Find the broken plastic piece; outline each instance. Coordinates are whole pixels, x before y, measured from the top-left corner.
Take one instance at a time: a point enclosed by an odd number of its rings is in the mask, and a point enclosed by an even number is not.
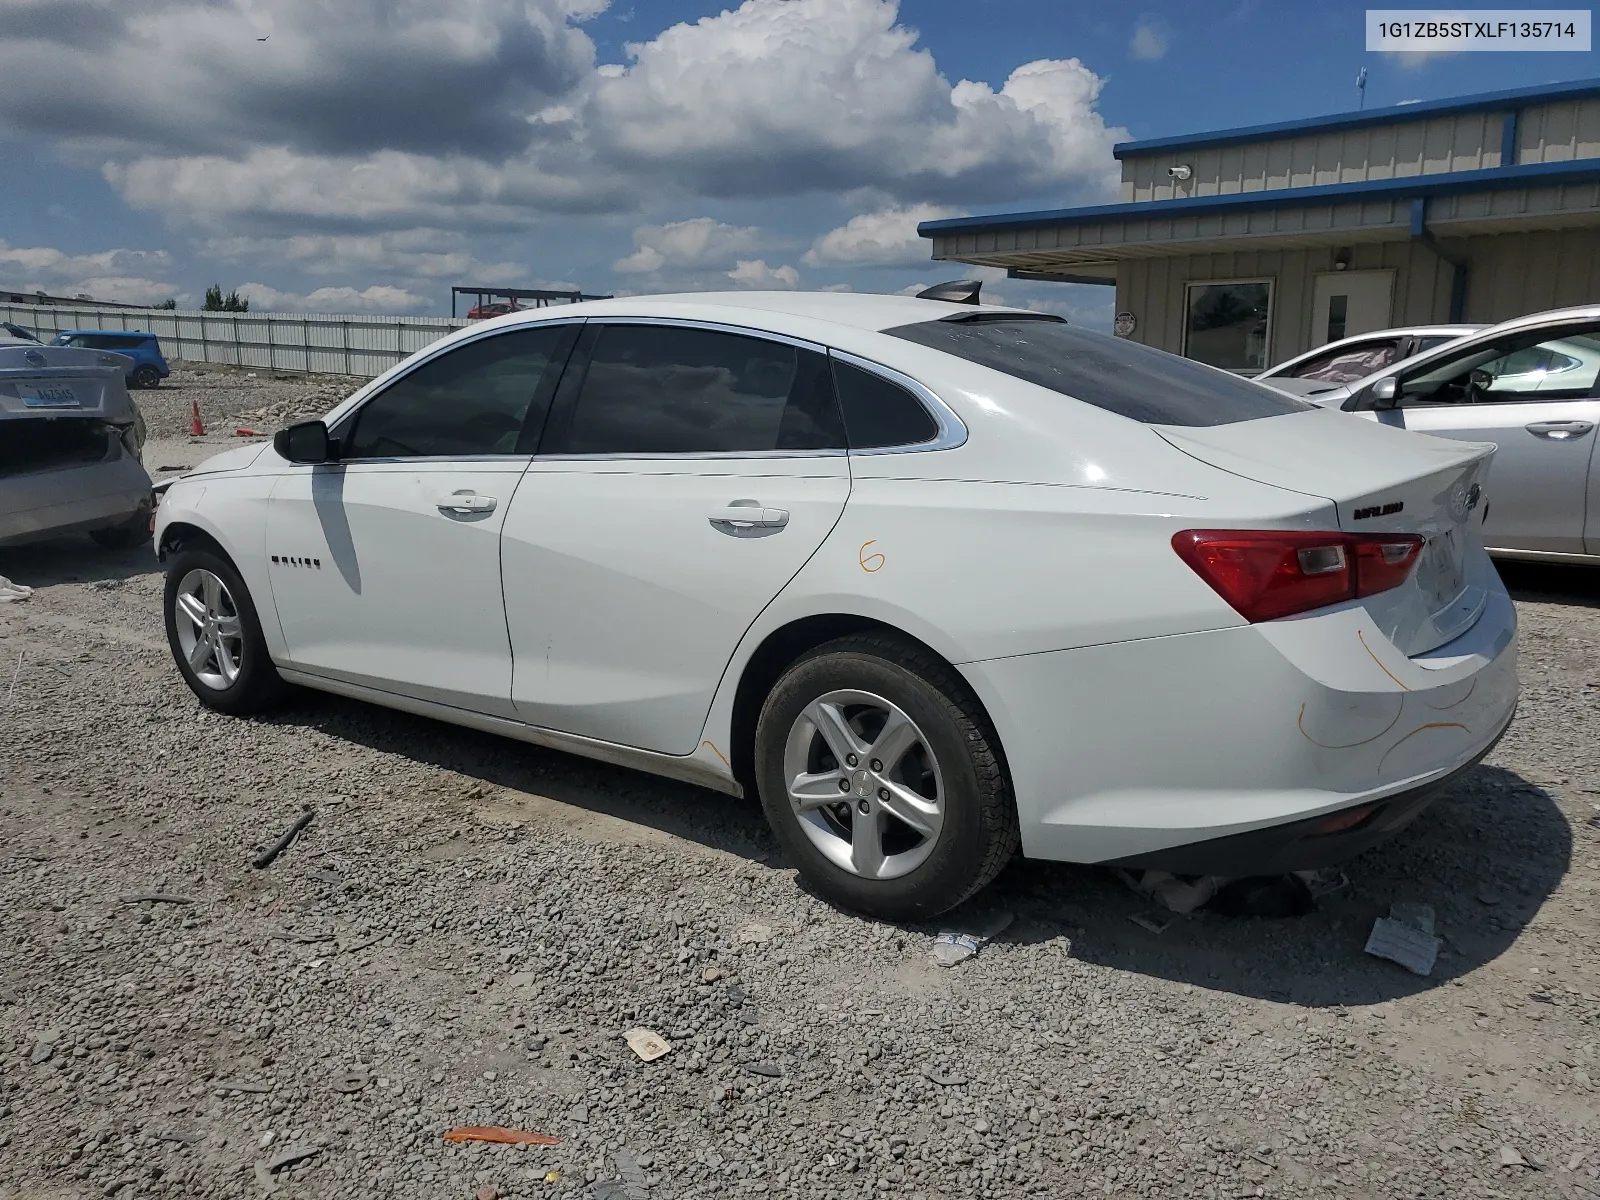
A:
[[[968,925],[965,929],[941,932],[935,939],[930,949],[930,957],[936,965],[949,968],[976,955],[980,947],[992,939],[1010,925],[1013,916],[1008,910],[992,914],[983,921]]]
[[[0,575],[0,603],[5,603],[25,601],[31,596],[33,588],[15,583]]]
[[[1131,914],[1128,919],[1153,934],[1160,935],[1172,924],[1172,918],[1157,918],[1142,914]]]
[[[1413,973],[1424,977],[1430,975],[1436,962],[1441,943],[1440,939],[1405,922],[1391,918],[1377,918],[1364,948],[1366,953],[1397,963]]]
[[[660,1058],[669,1053],[672,1047],[665,1039],[653,1031],[641,1027],[627,1031],[623,1035],[629,1046],[642,1061],[650,1062]]]
[[[502,1144],[551,1146],[560,1144],[561,1139],[539,1132],[513,1129],[497,1126],[484,1127],[458,1127],[445,1132],[442,1136],[445,1141],[454,1143],[479,1142]]]

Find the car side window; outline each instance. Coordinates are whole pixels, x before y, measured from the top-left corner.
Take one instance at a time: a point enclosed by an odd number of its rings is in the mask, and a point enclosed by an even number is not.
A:
[[[1481,344],[1401,380],[1401,404],[1407,407],[1464,404],[1531,402],[1592,398],[1600,391],[1600,326],[1585,326],[1552,336],[1549,329],[1512,336]]]
[[[554,383],[577,331],[573,325],[549,325],[511,331],[467,342],[421,364],[362,405],[342,439],[341,458],[457,457],[516,454],[525,425],[535,429],[543,425]]]
[[[609,324],[600,326],[572,407],[541,451],[571,454],[697,454],[844,449],[844,436],[824,354],[757,337],[685,326]]]
[[[877,449],[920,444],[933,440],[938,435],[938,424],[921,402],[903,387],[877,374],[835,358],[833,372],[851,450]]]
[[[1316,356],[1302,363],[1287,374],[1291,377],[1340,384],[1353,382],[1390,365],[1399,358],[1399,339],[1383,339],[1341,349]]]

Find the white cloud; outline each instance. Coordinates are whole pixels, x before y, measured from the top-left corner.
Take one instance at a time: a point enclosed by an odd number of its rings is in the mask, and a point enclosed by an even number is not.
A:
[[[348,312],[398,312],[415,311],[428,307],[429,300],[399,287],[387,285],[375,285],[359,291],[349,286],[321,287],[305,295],[279,290],[264,284],[252,282],[238,286],[237,293],[250,301],[252,309],[265,311]]]
[[[71,254],[54,247],[14,247],[0,240],[0,277],[20,290],[72,295],[86,294],[96,299],[139,304],[154,303],[183,294],[172,282],[155,276],[172,270],[172,257],[165,251],[120,248],[86,254]]]
[[[751,260],[740,260],[726,275],[740,287],[762,289],[793,289],[799,285],[799,273],[792,265],[781,265],[773,269],[763,259]]]
[[[1044,59],[1019,65],[1001,84],[946,79],[891,0],[753,0],[629,45],[625,64],[600,64],[579,20],[604,6],[602,0],[459,0],[446,10],[420,0],[209,0],[10,0],[0,62],[13,98],[0,115],[0,127],[46,137],[77,161],[94,161],[128,204],[228,232],[258,232],[285,219],[372,228],[526,226],[548,213],[629,211],[664,198],[785,196],[869,188],[897,205],[999,202],[1046,190],[1066,200],[1109,197],[1117,176],[1109,146],[1126,131],[1108,128],[1096,108],[1102,79],[1076,59]]]
[[[1146,18],[1140,22],[1132,35],[1129,52],[1136,59],[1142,61],[1157,61],[1165,57],[1170,46],[1171,32],[1166,24],[1156,19]]]
[[[709,217],[701,217],[667,224],[639,226],[633,232],[636,250],[613,264],[614,270],[630,274],[658,272],[665,267],[697,267],[718,266],[735,261],[738,253],[753,250],[761,243],[761,231],[754,227],[741,227],[723,223]]]
[[[858,214],[845,224],[818,237],[802,259],[807,266],[833,265],[924,266],[930,259],[930,243],[916,234],[920,222],[958,215],[960,210],[935,205],[922,204]]]
[[[227,263],[251,262],[277,265],[292,264],[313,275],[348,275],[355,271],[381,271],[409,279],[448,279],[486,284],[511,284],[529,277],[527,267],[511,261],[485,262],[472,256],[466,236],[457,231],[421,227],[412,229],[364,234],[312,234],[283,237],[228,237],[207,239],[200,247],[208,258]]]

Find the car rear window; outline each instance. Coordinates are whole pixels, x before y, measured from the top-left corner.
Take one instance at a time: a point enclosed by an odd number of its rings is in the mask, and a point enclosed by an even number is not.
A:
[[[890,328],[884,332],[982,365],[1137,421],[1158,425],[1214,426],[1303,411],[1315,406],[1202,364],[1112,336],[1081,330],[1062,322],[1024,318],[1002,319],[986,313],[983,321],[943,319]]]

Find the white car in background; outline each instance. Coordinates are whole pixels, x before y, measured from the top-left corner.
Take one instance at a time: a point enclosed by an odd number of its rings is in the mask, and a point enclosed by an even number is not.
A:
[[[1341,408],[1389,425],[1471,442],[1496,444],[1493,496],[1482,529],[1490,553],[1504,557],[1600,565],[1600,461],[1594,453],[1600,419],[1600,304],[1534,314],[1491,326],[1352,381],[1305,386],[1308,380],[1260,377],[1264,383],[1300,394],[1318,405]]]
[[[759,798],[792,863],[835,903],[891,918],[930,916],[974,894],[1014,855],[1235,875],[1327,864],[1389,837],[1497,741],[1516,705],[1515,611],[1478,539],[1491,449],[1397,432],[1152,349],[1019,310],[887,295],[738,293],[618,299],[519,313],[456,332],[370,383],[324,417],[215,458],[171,485],[158,511],[156,545],[167,566],[165,621],[178,672],[205,705],[231,713],[257,709],[296,683]]]
[[[1485,328],[1478,323],[1416,326],[1375,331],[1345,338],[1324,345],[1287,360],[1253,377],[1290,394],[1312,396],[1367,377],[1393,364],[1444,345]]]

